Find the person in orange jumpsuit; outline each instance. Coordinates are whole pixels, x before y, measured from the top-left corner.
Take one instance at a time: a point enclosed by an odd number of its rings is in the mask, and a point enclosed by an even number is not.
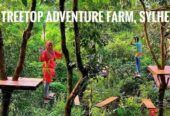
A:
[[[53,43],[51,41],[47,41],[45,46],[46,48],[45,50],[41,52],[40,59],[41,62],[43,62],[42,70],[43,74],[44,86],[44,99],[46,100],[50,99],[49,94],[49,85],[52,81],[55,76],[55,72],[56,64],[55,60],[58,59],[60,59],[62,57],[62,53],[59,52],[54,50],[53,47]]]

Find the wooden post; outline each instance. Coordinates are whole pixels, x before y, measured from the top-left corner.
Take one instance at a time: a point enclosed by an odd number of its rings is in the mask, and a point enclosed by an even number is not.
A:
[[[13,90],[11,89],[3,88],[2,91],[2,114],[0,115],[4,116],[8,116],[9,111],[9,107],[11,100],[11,98]]]

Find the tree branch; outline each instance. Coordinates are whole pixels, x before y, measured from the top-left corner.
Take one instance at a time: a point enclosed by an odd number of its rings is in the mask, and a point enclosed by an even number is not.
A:
[[[84,85],[85,87],[88,80],[88,76],[83,77],[85,78],[80,78],[75,86],[73,90],[69,96],[66,103],[65,110],[65,116],[71,116],[71,107],[73,106],[73,102],[76,96],[77,95],[81,92],[83,91],[84,87]]]
[[[26,52],[27,42],[31,35],[31,33],[33,26],[33,22],[29,21],[27,29],[24,31],[21,45],[20,50],[19,60],[18,61],[17,66],[14,72],[13,79],[15,81],[17,81],[21,72],[22,72],[25,58]],[[36,0],[32,0],[32,2],[31,11],[35,11],[36,5]],[[35,18],[34,14],[33,16],[33,20]]]
[[[74,19],[74,27],[75,41],[76,55],[77,65],[82,75],[83,75],[86,73],[86,70],[83,66],[83,64],[82,59],[80,53],[81,55],[80,46],[80,37],[78,24]],[[73,0],[73,11],[76,15],[76,11],[78,10],[78,0]],[[85,76],[81,76],[83,77]]]
[[[143,0],[140,0],[141,3],[145,12],[145,16],[144,29],[146,40],[148,46],[151,54],[153,58],[153,59],[155,62],[158,68],[162,68],[161,67],[158,61],[154,52],[152,48],[151,43],[148,36],[147,27],[147,18],[146,11],[146,7]]]
[[[164,6],[166,7],[162,7],[155,9],[151,9],[151,11],[163,11],[170,10],[170,6]]]
[[[160,35],[161,34],[160,46],[161,54],[161,58],[162,62],[161,69],[165,69],[164,68],[166,64],[166,55],[165,51],[166,53],[165,49],[166,51],[165,47],[165,43],[164,34],[165,30],[164,25],[165,27],[166,23],[162,22],[160,24],[161,28],[160,26],[161,31]]]

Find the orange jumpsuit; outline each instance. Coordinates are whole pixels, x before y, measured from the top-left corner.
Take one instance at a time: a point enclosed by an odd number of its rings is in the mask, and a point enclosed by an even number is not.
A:
[[[44,50],[41,55],[40,57],[40,61],[44,62],[43,63],[42,70],[43,68],[42,72],[43,70],[43,78],[45,82],[50,83],[51,83],[53,78],[55,75],[56,62],[55,61],[56,59],[60,59],[62,55],[63,54],[54,50],[51,52],[50,52],[46,50]]]

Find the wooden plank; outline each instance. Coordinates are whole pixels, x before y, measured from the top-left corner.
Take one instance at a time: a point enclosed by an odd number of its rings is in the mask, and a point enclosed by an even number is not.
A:
[[[49,95],[48,95],[50,99],[44,99],[44,104],[48,104],[51,100],[54,101],[55,97],[55,93],[49,93]]]
[[[77,95],[74,100],[74,104],[76,105],[80,105],[79,96]]]
[[[170,79],[169,80],[169,83],[168,80],[169,77],[170,78],[170,77],[169,75],[166,75],[166,82],[168,83],[167,87],[168,88],[170,88]]]
[[[44,100],[44,104],[48,104],[50,101],[51,100]]]
[[[170,66],[165,66],[165,69],[164,70],[160,70],[156,67],[158,66],[148,66],[148,70],[152,73],[152,75],[165,74],[166,75],[170,74]]]
[[[158,79],[157,75],[153,75],[154,80],[157,87],[159,88],[160,86],[160,81]]]
[[[49,93],[49,97],[54,98],[55,97],[55,93]]]
[[[142,103],[144,104],[147,109],[156,109],[156,108],[150,99],[142,99]]]
[[[157,87],[159,88],[160,86],[160,81],[157,76],[158,75],[153,75],[154,80]],[[167,86],[167,88],[170,88],[170,81],[169,79],[169,83],[168,82],[168,78],[170,78],[170,76],[169,75],[165,75],[166,83],[167,83],[169,84]]]
[[[96,107],[97,107],[101,108],[106,106],[113,102],[114,101],[118,99],[118,97],[111,97],[109,98],[108,98],[101,102],[97,104],[96,103]]]
[[[8,77],[8,80],[0,80],[0,86],[1,90],[3,88],[15,89],[26,90],[34,90],[41,84],[42,84],[43,79],[37,78],[27,78],[23,77],[25,78],[20,77],[18,80],[19,81],[14,81],[13,82],[12,77]]]

